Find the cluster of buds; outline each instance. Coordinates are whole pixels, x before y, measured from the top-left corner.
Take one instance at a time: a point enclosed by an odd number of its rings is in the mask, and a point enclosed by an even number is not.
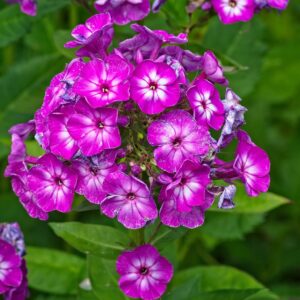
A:
[[[77,48],[77,57],[66,66],[65,70],[54,77],[46,91],[42,106],[35,114],[34,120],[13,126],[10,130],[12,137],[12,146],[5,175],[11,177],[13,190],[30,216],[42,220],[48,220],[48,213],[55,211],[66,213],[71,211],[75,193],[83,195],[91,205],[97,205],[102,214],[110,218],[117,218],[127,229],[139,229],[158,219],[164,226],[195,228],[203,225],[205,211],[212,206],[215,198],[219,197],[219,207],[225,209],[234,208],[235,181],[242,181],[249,196],[254,196],[267,191],[270,183],[270,162],[266,153],[252,142],[248,134],[243,129],[245,108],[240,104],[241,100],[230,88],[220,63],[212,52],[207,50],[202,56],[179,47],[188,41],[186,34],[174,35],[162,30],[154,30],[135,23],[131,27],[136,34],[131,38],[120,42],[117,48],[111,49],[114,31],[112,17],[108,12],[91,17],[72,31],[73,40],[64,45],[69,48]],[[126,295],[149,300],[158,299],[163,293],[173,274],[172,266],[150,245],[145,245],[123,254],[118,258],[117,269],[120,275],[120,286]],[[45,153],[39,157],[29,155],[26,150],[26,140],[32,135]],[[222,161],[218,154],[234,140],[238,141],[234,159],[230,161]],[[222,98],[217,85],[226,86],[226,94]],[[211,130],[219,132],[217,140],[211,136]]]
[[[24,238],[19,226],[17,223],[8,224],[0,224],[0,295],[3,295],[4,300],[22,300],[26,299],[28,294],[27,277],[26,263],[24,259],[25,251]]]

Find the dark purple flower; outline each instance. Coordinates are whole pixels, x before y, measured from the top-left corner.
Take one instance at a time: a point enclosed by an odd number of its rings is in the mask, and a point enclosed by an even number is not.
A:
[[[198,80],[196,84],[190,88],[187,92],[187,97],[190,104],[194,111],[195,117],[198,123],[202,125],[206,125],[218,131],[222,126],[224,122],[224,107],[221,101],[220,96],[218,91],[213,84],[206,80]]]
[[[32,167],[29,171],[28,180],[28,186],[30,190],[33,193],[36,204],[45,212],[50,212],[56,210],[65,213],[71,211],[77,180],[77,175],[75,172],[65,165],[52,154],[46,154],[39,159],[36,166]]]
[[[258,196],[261,192],[267,192],[270,184],[270,161],[268,156],[266,152],[254,144],[251,140],[247,133],[243,131],[238,131],[238,145],[234,162],[233,167],[244,184],[245,184],[248,195],[252,197]]]
[[[107,56],[107,50],[110,45],[112,41],[114,32],[113,25],[110,14],[106,13],[98,14],[91,17],[85,22],[85,25],[81,24],[76,26],[73,30],[71,34],[75,40],[67,42],[65,45],[66,48],[74,48],[81,47],[76,53],[77,56],[84,57],[84,56],[91,57],[98,57],[103,58]]]
[[[206,187],[211,181],[209,177],[210,170],[208,166],[200,165],[202,164],[192,161],[186,160],[178,170],[175,175],[172,183],[168,184],[165,190],[165,194],[167,198],[174,200],[176,205],[176,210],[180,212],[191,212],[193,207],[199,207],[206,206]]]
[[[221,22],[225,24],[229,24],[237,22],[246,22],[252,19],[253,16],[255,11],[255,5],[254,0],[212,0],[212,4],[214,9],[218,15]]]
[[[176,105],[180,98],[180,89],[176,73],[171,67],[164,63],[159,63],[148,60],[138,65],[135,70],[131,79],[131,97],[139,106],[142,111],[147,114],[156,114],[160,113],[168,107]]]
[[[118,171],[107,175],[102,186],[106,194],[106,198],[101,205],[101,211],[107,216],[111,218],[118,217],[118,221],[123,224],[127,228],[132,229],[136,229],[144,227],[148,221],[153,220],[157,217],[158,212],[155,203],[147,186],[144,182],[132,176],[129,176],[122,172]]]
[[[72,165],[75,171],[77,171],[78,177],[78,181],[76,189],[76,193],[83,195],[86,199],[92,203],[96,204],[100,204],[105,198],[106,194],[103,190],[103,184],[105,177],[114,172],[118,170],[118,168],[115,162],[117,154],[117,151],[113,150],[104,150],[102,153],[96,156],[93,156],[88,159],[80,158],[74,161]]]
[[[166,291],[167,285],[171,280],[173,276],[173,267],[167,259],[161,256],[159,252],[152,245],[144,245],[138,247],[131,251],[125,251],[117,258],[117,271],[121,277],[119,280],[119,286],[126,296],[133,298],[139,298],[145,300],[155,300],[160,298],[164,293]]]
[[[70,134],[77,143],[82,153],[87,156],[91,156],[99,154],[102,150],[116,148],[121,145],[121,139],[120,132],[117,126],[118,114],[118,110],[113,108],[104,108],[94,109],[89,106],[84,100],[80,100],[75,106],[76,114],[72,115],[68,122],[67,127]]]
[[[168,196],[168,193],[166,193],[166,187],[163,187],[160,193],[160,199],[162,202],[160,213],[160,218],[162,223],[167,226],[172,227],[178,227],[183,226],[191,229],[196,228],[203,225],[205,216],[204,215],[206,210],[212,205],[214,200],[214,196],[208,192],[205,193],[205,197],[203,202],[202,202],[201,206],[195,206],[191,208],[191,211],[187,212],[181,212],[177,210],[176,201],[174,197],[172,198]]]
[[[127,101],[129,98],[129,83],[128,79],[132,69],[128,62],[117,55],[111,55],[104,61],[95,59],[87,63],[83,69],[80,77],[74,86],[74,91],[79,95],[86,98],[87,102],[94,108],[105,106],[118,101]]]
[[[21,269],[22,259],[17,253],[14,247],[4,240],[0,239],[0,294],[3,294],[7,292],[12,289],[17,288],[22,284],[23,274]]]
[[[203,77],[209,80],[214,83],[217,83],[223,85],[228,85],[228,80],[225,78],[223,68],[220,64],[218,60],[212,51],[206,51],[202,57],[202,61],[201,65],[203,72],[199,78],[200,79]]]
[[[181,33],[177,36],[169,33],[163,30],[152,30],[146,26],[142,26],[138,24],[132,24],[131,27],[138,34],[132,38],[124,41],[119,44],[119,50],[127,59],[131,60],[135,60],[137,53],[144,59],[156,59],[163,44],[180,44],[187,43],[187,34]]]
[[[17,3],[20,5],[20,8],[22,12],[26,14],[31,16],[35,16],[37,13],[37,5],[36,0],[6,0],[7,2],[12,4]]]
[[[100,12],[107,12],[111,15],[113,22],[120,25],[124,25],[133,21],[137,21],[145,18],[149,14],[150,10],[150,0],[95,0],[95,8]]]
[[[158,167],[165,171],[172,173],[177,171],[186,159],[194,159],[196,156],[201,155],[207,152],[210,139],[207,127],[199,126],[193,117],[188,112],[181,110],[174,110],[162,116],[159,120],[152,122],[148,129],[148,142],[153,146],[157,147],[154,152],[154,156]]]
[[[50,115],[48,120],[49,128],[50,149],[53,154],[60,156],[68,160],[72,158],[79,149],[76,141],[70,134],[67,127],[68,122],[72,116],[76,113],[73,104],[62,106],[57,110]]]

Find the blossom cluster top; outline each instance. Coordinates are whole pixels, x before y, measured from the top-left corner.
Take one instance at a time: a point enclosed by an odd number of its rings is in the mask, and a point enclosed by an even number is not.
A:
[[[24,238],[19,226],[17,223],[9,224],[5,223],[0,225],[0,295],[2,295],[4,300],[22,300],[26,299],[28,295],[27,276],[26,263],[24,259],[25,251]]]
[[[6,0],[7,3],[12,4],[19,4],[20,6],[21,11],[26,14],[31,16],[35,16],[37,12],[37,4],[36,0]]]
[[[77,47],[77,57],[66,66],[65,70],[54,77],[46,91],[43,105],[35,114],[35,118],[27,123],[13,126],[10,130],[12,137],[12,147],[5,175],[11,177],[13,190],[31,217],[46,220],[49,212],[56,211],[66,213],[71,211],[75,193],[82,195],[92,204],[99,206],[102,214],[110,218],[117,218],[126,228],[137,229],[158,218],[167,226],[195,228],[204,224],[204,212],[212,205],[215,197],[220,196],[219,208],[232,208],[236,181],[243,182],[250,197],[268,191],[270,162],[266,153],[252,142],[248,134],[241,130],[246,109],[241,105],[239,97],[228,87],[223,101],[216,85],[229,86],[222,67],[213,53],[207,50],[202,56],[183,49],[178,45],[187,43],[187,37],[184,33],[176,36],[162,30],[153,30],[137,24],[131,26],[136,33],[132,38],[122,41],[117,48],[109,50],[113,37],[113,24],[109,13],[94,15],[83,25],[78,25],[72,32],[73,40],[67,43],[65,47]],[[30,156],[26,150],[26,139],[33,135],[46,154],[39,157]],[[235,156],[232,161],[223,161],[217,156],[234,138],[238,141]],[[218,140],[211,137],[211,130],[220,132]],[[216,186],[215,180],[224,180],[224,185]]]

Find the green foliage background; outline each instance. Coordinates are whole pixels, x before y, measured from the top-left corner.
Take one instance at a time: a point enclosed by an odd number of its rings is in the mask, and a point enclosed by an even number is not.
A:
[[[292,200],[284,207],[285,199],[269,194],[256,199],[247,198],[240,186],[236,211],[221,213],[215,208],[208,212],[205,225],[187,235],[181,229],[173,235],[164,229],[157,238],[156,244],[175,265],[177,274],[168,293],[163,299],[174,300],[196,299],[257,300],[279,299],[265,287],[267,287],[283,299],[300,299],[300,154],[300,107],[299,103],[300,83],[300,0],[292,0],[288,9],[281,14],[267,11],[260,13],[250,23],[224,26],[215,17],[206,22],[200,22],[203,13],[197,11],[190,20],[185,14],[185,0],[169,0],[161,12],[146,19],[144,24],[154,28],[166,29],[175,34],[190,27],[190,41],[188,47],[201,54],[206,48],[214,50],[224,65],[228,67],[231,85],[237,93],[243,97],[243,104],[248,108],[246,128],[255,142],[269,153],[272,163],[272,180],[271,191]],[[19,222],[25,234],[28,251],[29,276],[32,300],[82,299],[127,299],[117,290],[114,260],[127,240],[122,228],[113,222],[104,220],[97,211],[80,213],[75,211],[67,215],[52,214],[51,222],[71,222],[66,225],[41,223],[28,217],[11,191],[9,181],[0,176],[0,222]],[[89,15],[83,8],[68,0],[39,0],[39,13],[35,19],[20,13],[17,6],[10,6],[0,3],[0,167],[2,175],[6,162],[6,157],[9,151],[10,141],[7,131],[12,124],[29,120],[42,101],[45,89],[54,75],[63,69],[66,62],[72,58],[74,52],[63,49],[63,43],[69,39],[69,31],[77,24],[83,22]],[[116,41],[132,35],[128,26],[116,29]],[[78,283],[89,276],[92,280],[93,292],[80,288]],[[102,227],[88,228],[72,221],[113,226],[118,229]],[[30,153],[40,153],[34,143],[28,142]],[[239,271],[221,265],[226,265],[240,269],[255,277],[258,281]],[[85,251],[90,252],[86,261]],[[174,241],[180,234],[181,240]]]

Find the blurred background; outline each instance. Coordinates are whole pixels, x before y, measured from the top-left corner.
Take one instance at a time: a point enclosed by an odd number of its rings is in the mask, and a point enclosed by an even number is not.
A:
[[[199,24],[200,12],[196,12],[190,21],[186,14],[184,1],[171,0],[158,15],[150,15],[143,24],[155,28],[161,28],[177,33],[191,26],[190,41],[188,47],[201,54],[206,49],[213,49],[224,65],[230,67],[229,78],[234,91],[243,98],[243,105],[248,108],[246,129],[250,134],[254,142],[269,153],[272,163],[272,180],[271,191],[290,199],[291,203],[267,214],[243,215],[237,214],[216,219],[213,213],[208,213],[204,227],[185,239],[185,246],[179,248],[179,268],[202,264],[225,264],[234,266],[251,274],[268,287],[285,299],[300,299],[300,124],[300,0],[292,0],[288,9],[282,13],[274,11],[263,11],[249,23],[224,26],[214,17],[209,22]],[[32,18],[20,14],[17,7],[7,10],[4,1],[0,1],[0,167],[2,175],[6,164],[6,159],[10,146],[10,138],[6,132],[11,125],[31,119],[35,110],[41,105],[45,89],[54,75],[64,69],[64,65],[73,57],[73,51],[63,49],[64,42],[68,40],[70,31],[76,24],[84,22],[89,15],[83,8],[67,0],[47,1],[40,0],[38,17]],[[18,221],[23,229],[28,245],[70,250],[61,240],[54,236],[47,224],[29,218],[11,191],[10,182],[1,175],[0,180],[0,222]],[[99,212],[63,215],[54,214],[50,220],[79,220],[96,223],[100,222]],[[117,28],[116,38],[123,39],[131,34],[129,27]],[[27,144],[31,153],[39,154],[39,150],[32,141]]]

